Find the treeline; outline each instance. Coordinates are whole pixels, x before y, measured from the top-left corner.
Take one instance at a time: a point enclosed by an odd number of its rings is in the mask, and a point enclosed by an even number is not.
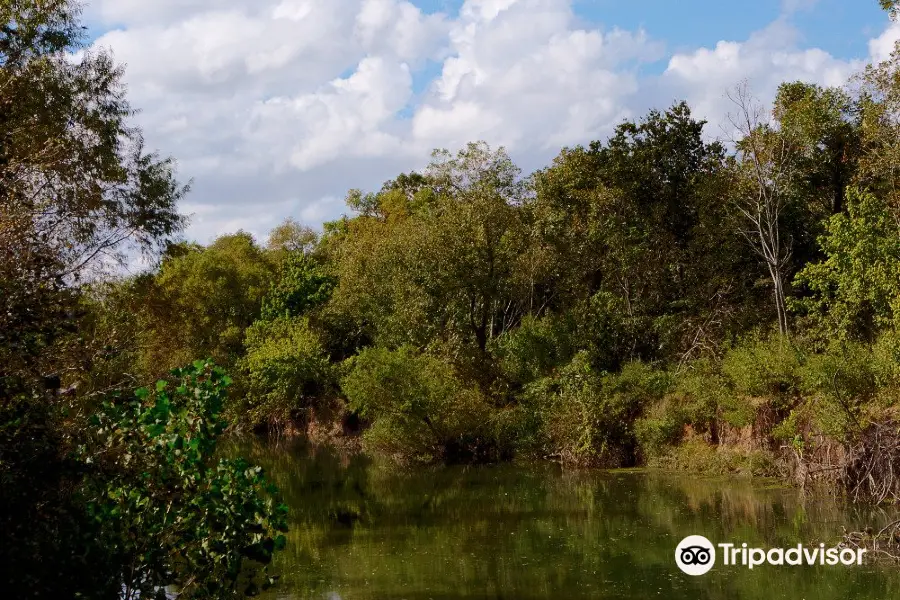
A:
[[[610,139],[562,150],[551,165],[525,177],[505,152],[476,142],[457,152],[436,151],[426,170],[398,175],[376,192],[350,191],[346,201],[352,215],[325,224],[320,234],[290,219],[273,231],[264,247],[246,233],[222,236],[209,246],[171,244],[155,271],[95,289],[88,311],[94,316],[92,335],[111,349],[93,368],[93,388],[107,385],[121,372],[148,379],[195,356],[210,356],[236,374],[228,411],[235,428],[291,429],[338,414],[363,422],[368,447],[413,460],[487,461],[534,455],[602,467],[653,464],[722,470],[837,477],[856,496],[896,498],[899,482],[880,480],[869,490],[864,475],[898,458],[897,436],[883,437],[894,419],[900,373],[897,311],[900,307],[900,116],[900,55],[870,66],[841,89],[796,82],[782,84],[771,108],[757,104],[745,86],[731,91],[733,140],[711,141],[685,102],[618,126]]]

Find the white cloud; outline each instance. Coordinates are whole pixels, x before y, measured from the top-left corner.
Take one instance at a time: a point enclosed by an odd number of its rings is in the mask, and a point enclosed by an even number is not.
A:
[[[895,48],[898,41],[900,41],[900,21],[895,21],[877,38],[870,40],[869,45],[870,54],[873,61],[880,62],[888,59]]]
[[[778,20],[765,29],[755,33],[746,41],[719,41],[714,48],[700,48],[693,52],[677,54],[670,58],[668,66],[659,83],[659,94],[686,99],[696,115],[707,119],[711,126],[706,133],[713,138],[721,133],[720,126],[727,122],[727,114],[734,108],[725,93],[746,81],[755,96],[765,102],[773,99],[779,83],[798,80],[828,86],[840,86],[846,83],[849,77],[863,66],[864,62],[841,60],[818,48],[799,48],[796,44],[800,34],[784,20]]]
[[[747,77],[758,95],[769,99],[780,81],[797,79],[837,85],[863,63],[838,60],[820,49],[799,47],[799,34],[782,18],[745,40],[722,41],[712,47],[666,56],[663,43],[645,32],[586,25],[573,13],[573,0],[466,0],[456,15],[426,14],[406,0],[96,0],[87,17],[114,29],[101,36],[96,45],[111,48],[119,61],[127,63],[126,80],[149,144],[178,157],[181,175],[194,178],[194,189],[184,209],[195,214],[189,236],[202,240],[241,227],[263,239],[267,229],[290,214],[316,224],[343,212],[342,199],[349,187],[378,188],[384,179],[424,166],[432,147],[456,148],[476,138],[507,147],[526,170],[544,165],[563,146],[605,137],[619,121],[684,98],[715,125],[725,112],[724,90]],[[873,56],[885,56],[900,34],[896,24],[869,45]],[[640,66],[668,57],[668,66],[660,76],[643,75]],[[784,14],[810,6],[812,0],[783,0]]]

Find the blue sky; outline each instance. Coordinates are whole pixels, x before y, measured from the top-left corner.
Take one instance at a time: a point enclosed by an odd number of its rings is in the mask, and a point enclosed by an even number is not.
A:
[[[850,58],[865,55],[867,39],[878,34],[884,25],[885,15],[875,0],[819,0],[815,2],[799,0],[792,6],[783,0],[758,0],[751,2],[712,0],[574,0],[573,5],[575,13],[590,23],[608,28],[645,29],[653,36],[666,41],[668,48],[673,51],[713,45],[720,40],[741,40],[785,14],[798,27],[807,45],[819,47],[841,58]],[[457,15],[463,0],[414,0],[415,4],[427,12],[445,12]]]
[[[650,108],[664,108],[677,100],[687,100],[697,116],[708,120],[707,137],[720,136],[728,108],[725,92],[745,79],[764,105],[783,81],[802,80],[823,85],[841,85],[870,61],[884,59],[900,36],[900,24],[892,24],[874,0],[759,0],[745,3],[704,0],[180,0],[92,0],[85,12],[92,40],[127,65],[125,79],[149,146],[178,160],[180,178],[193,180],[193,191],[181,207],[193,216],[188,236],[203,242],[241,228],[261,237],[288,215],[314,225],[341,215],[349,188],[376,189],[389,177],[425,166],[432,148],[456,149],[475,139],[506,148],[526,173],[547,164],[562,147],[605,138],[622,119],[638,119]]]
[[[863,0],[819,0],[815,2],[795,2],[799,7],[792,11],[784,0],[756,0],[752,2],[743,2],[707,0],[644,0],[637,2],[614,0],[580,0],[575,3],[576,11],[585,18],[594,22],[628,28],[642,27],[654,36],[665,40],[670,50],[675,51],[702,46],[710,46],[721,40],[742,40],[771,22],[784,15],[800,30],[805,45],[821,48],[840,58],[851,58],[866,54],[867,37],[883,29],[885,17],[876,2]]]

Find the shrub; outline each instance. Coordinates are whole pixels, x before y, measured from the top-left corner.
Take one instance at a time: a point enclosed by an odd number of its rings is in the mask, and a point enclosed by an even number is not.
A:
[[[762,450],[749,450],[712,445],[699,438],[693,438],[657,457],[650,462],[650,466],[714,475],[738,474],[769,477],[782,475],[780,467],[772,453]]]
[[[548,375],[571,358],[572,350],[568,332],[561,323],[552,317],[537,318],[526,316],[519,327],[506,332],[491,343],[490,350],[498,360],[502,371],[511,382],[526,384]]]
[[[444,460],[451,461],[463,459],[474,460],[489,458],[497,452],[492,408],[486,403],[478,389],[461,381],[449,365],[432,356],[418,353],[408,345],[392,351],[382,348],[368,348],[350,360],[349,371],[340,384],[353,410],[373,423],[363,440],[370,448],[391,453],[407,459],[425,461]]]
[[[722,360],[722,372],[738,394],[770,398],[776,402],[777,407],[789,407],[800,390],[801,382],[800,369],[804,361],[804,353],[787,339],[774,336],[767,340],[752,340],[728,351]]]
[[[248,330],[245,338],[246,354],[239,362],[239,366],[246,377],[246,392],[234,411],[240,419],[253,425],[265,423],[281,425],[297,417],[297,411],[313,404],[332,388],[334,378],[333,369],[316,333],[312,331],[306,317],[294,318],[283,317],[270,321],[257,321]]]
[[[551,402],[545,418],[546,435],[553,453],[568,462],[608,466],[630,466],[636,462],[637,446],[634,424],[645,407],[660,399],[668,390],[670,383],[668,375],[642,363],[628,363],[618,374],[597,374],[592,370],[587,353],[581,352],[562,370],[557,386],[557,391]]]
[[[713,427],[720,405],[727,406],[726,411],[731,408],[729,401],[731,397],[723,379],[716,371],[713,363],[704,359],[693,362],[685,371],[671,377],[672,389],[658,401],[650,405],[643,416],[636,421],[635,430],[643,456],[648,457],[661,453],[667,445],[677,443],[683,434],[686,424],[701,432]]]
[[[871,347],[863,344],[837,341],[831,344],[826,352],[810,356],[800,371],[803,391],[809,402],[808,412],[814,425],[823,432],[843,441],[852,431],[861,429],[862,407],[878,393],[878,385]]]
[[[114,476],[89,486],[89,512],[100,525],[104,544],[115,557],[123,598],[165,598],[164,586],[176,586],[180,598],[236,598],[256,587],[245,569],[248,561],[268,564],[274,552],[285,546],[286,507],[276,502],[277,490],[264,479],[261,469],[241,460],[214,459],[217,439],[226,426],[220,412],[230,380],[221,369],[200,360],[189,367],[174,371],[176,386],[162,380],[151,390],[139,388],[131,398],[115,398],[104,403],[95,418],[100,452],[88,456],[88,462],[102,464],[115,463]]]

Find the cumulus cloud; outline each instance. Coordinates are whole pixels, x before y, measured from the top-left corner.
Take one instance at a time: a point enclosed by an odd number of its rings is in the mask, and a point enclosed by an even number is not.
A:
[[[542,151],[594,135],[607,129],[627,112],[627,99],[637,91],[638,85],[634,62],[654,61],[662,56],[662,46],[642,32],[587,30],[578,27],[569,0],[475,0],[465,3],[450,31],[450,56],[444,61],[442,73],[433,83],[431,95],[424,99],[413,120],[413,138],[425,144],[457,146],[474,137],[509,146],[522,152]]]
[[[900,40],[900,21],[894,21],[881,35],[874,39],[870,40],[869,45],[870,54],[873,61],[879,62],[888,59]]]
[[[727,121],[727,114],[734,109],[726,93],[746,81],[755,96],[763,100],[773,99],[779,83],[798,80],[828,86],[841,86],[864,65],[864,60],[848,61],[838,59],[818,48],[798,48],[796,44],[799,37],[798,32],[786,21],[778,20],[766,28],[753,34],[745,41],[719,41],[714,48],[700,48],[692,52],[677,54],[670,58],[667,69],[659,82],[661,93],[687,100],[697,115],[707,119],[712,126],[706,132],[714,137],[722,133],[720,127]]]
[[[94,44],[111,49],[118,60],[127,64],[126,83],[150,145],[178,157],[181,175],[194,178],[194,190],[183,208],[195,216],[188,236],[204,241],[219,233],[243,228],[261,237],[288,214],[316,225],[343,212],[342,197],[351,187],[378,188],[385,179],[423,166],[432,147],[456,148],[477,138],[506,147],[526,171],[545,164],[561,147],[605,137],[620,120],[683,98],[715,124],[725,112],[724,90],[746,77],[760,97],[770,97],[779,82],[795,78],[836,86],[863,63],[839,60],[820,49],[798,47],[799,36],[784,17],[744,40],[724,40],[713,46],[667,56],[664,43],[647,32],[618,29],[614,24],[587,24],[574,13],[572,0],[465,0],[456,14],[426,13],[409,0],[106,0],[96,0],[87,15],[95,29],[107,31]],[[900,34],[895,25],[869,45],[873,56],[885,56]],[[784,14],[809,6],[811,0],[784,0]],[[649,76],[643,66],[666,60],[663,74]]]

